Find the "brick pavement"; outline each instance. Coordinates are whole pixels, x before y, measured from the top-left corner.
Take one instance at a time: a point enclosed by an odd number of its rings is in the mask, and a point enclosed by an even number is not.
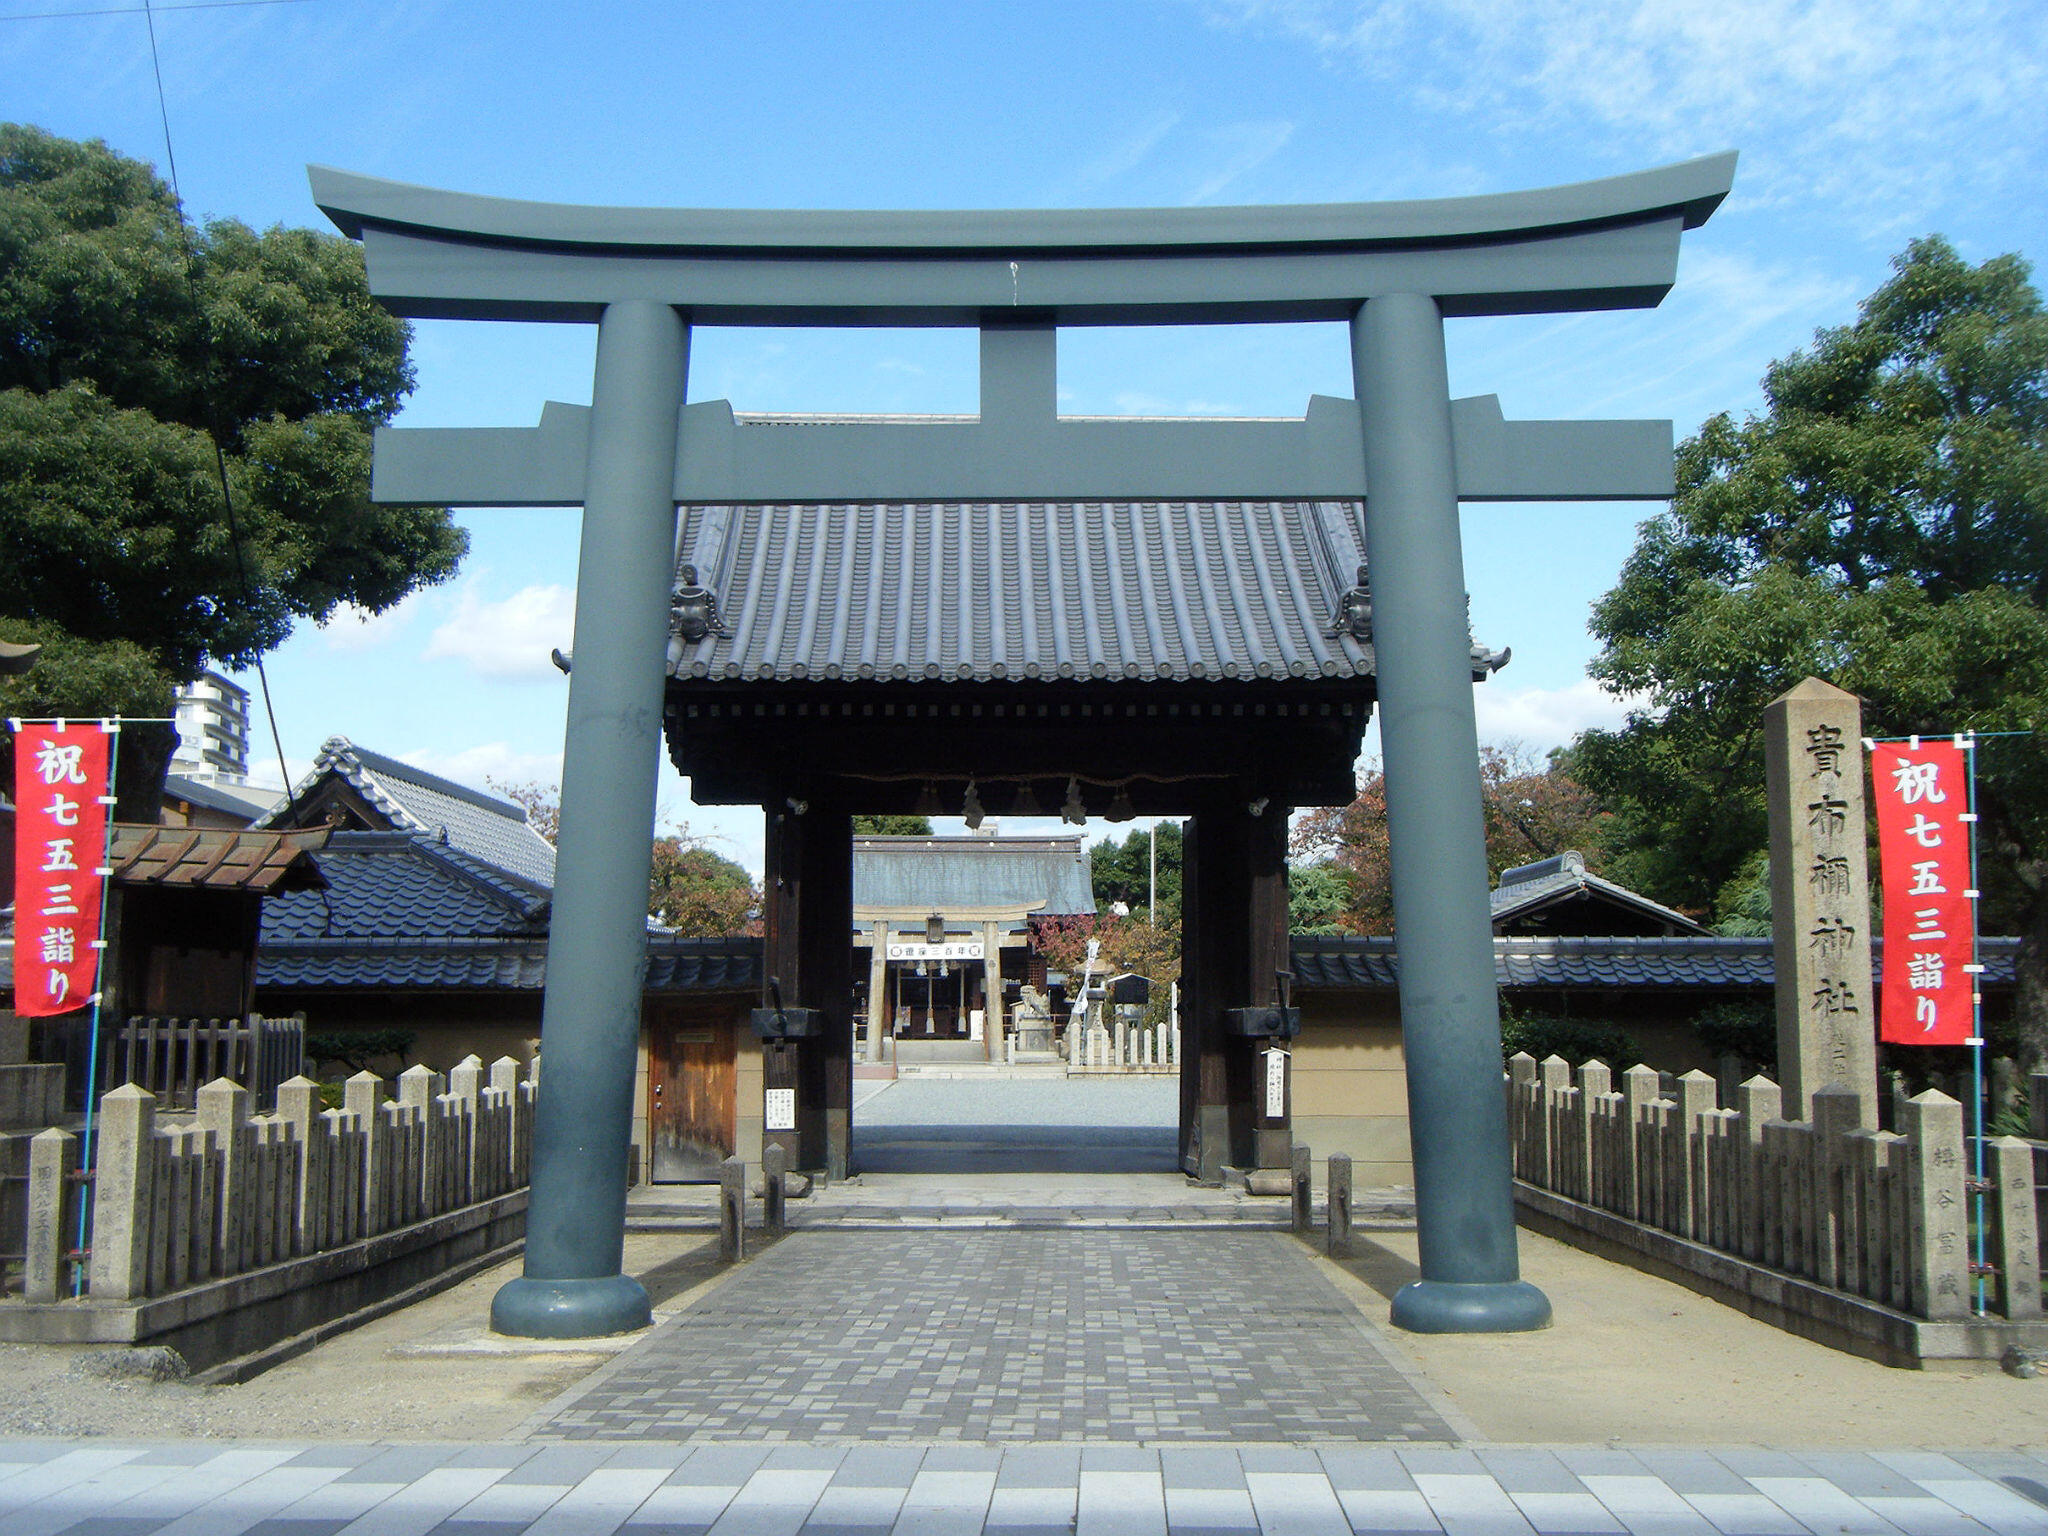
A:
[[[571,1439],[1235,1442],[1448,1441],[1455,1431],[1293,1239],[1272,1232],[1146,1228],[1076,1231],[997,1227],[977,1230],[797,1231],[712,1294],[666,1322],[559,1405],[539,1432]]]
[[[804,1444],[348,1445],[0,1441],[0,1529],[13,1536],[943,1536],[1350,1536],[1371,1532],[1473,1536],[2048,1536],[2048,1457],[2038,1453],[1700,1451],[1540,1448]]]

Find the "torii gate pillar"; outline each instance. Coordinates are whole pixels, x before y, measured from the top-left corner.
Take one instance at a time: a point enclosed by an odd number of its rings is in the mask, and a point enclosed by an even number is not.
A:
[[[665,303],[631,300],[609,304],[600,318],[577,587],[576,642],[565,738],[561,829],[543,1016],[543,1091],[537,1099],[523,1276],[497,1291],[490,1316],[495,1331],[525,1337],[597,1337],[643,1327],[651,1321],[649,1297],[621,1268],[634,1069],[646,959],[646,923],[675,534],[676,420],[685,392],[689,332],[677,310]]]
[[[1501,1094],[1474,1090],[1500,1075],[1499,1020],[1479,778],[1463,766],[1478,760],[1442,312],[1427,294],[1394,294],[1367,301],[1352,323],[1353,361],[1367,472],[1366,535],[1376,606],[1374,630],[1390,842],[1402,1026],[1416,1188],[1421,1278],[1396,1293],[1390,1314],[1395,1325],[1419,1332],[1521,1331],[1546,1326],[1552,1310],[1543,1292],[1519,1278],[1507,1124]]]

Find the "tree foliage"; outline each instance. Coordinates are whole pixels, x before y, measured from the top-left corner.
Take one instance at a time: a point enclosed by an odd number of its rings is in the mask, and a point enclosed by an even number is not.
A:
[[[444,508],[375,506],[368,499],[371,432],[392,418],[414,380],[405,356],[409,329],[370,298],[360,251],[348,241],[302,229],[254,230],[228,219],[189,229],[169,190],[150,168],[96,143],[71,142],[22,125],[0,125],[0,636],[47,638],[47,664],[61,669],[69,646],[134,646],[159,673],[144,701],[126,651],[120,687],[94,695],[92,661],[36,686],[64,697],[63,713],[167,712],[171,689],[209,664],[242,667],[285,639],[297,619],[324,620],[345,602],[375,612],[454,572],[466,542]],[[238,536],[231,532],[219,485],[225,467]]]
[[[1135,828],[1120,840],[1107,838],[1090,849],[1092,891],[1099,907],[1106,910],[1119,901],[1133,914],[1144,912],[1151,900],[1153,831]],[[1163,820],[1156,824],[1158,921],[1177,928],[1181,906],[1183,843],[1181,822]]]
[[[558,786],[530,781],[517,783],[505,783],[487,778],[486,782],[491,789],[524,809],[530,826],[540,837],[552,846],[558,842],[560,818],[560,794]]]
[[[1575,848],[1586,855],[1589,868],[1600,868],[1604,855],[1607,816],[1600,802],[1569,771],[1555,763],[1539,765],[1527,748],[1511,743],[1481,746],[1479,762],[1489,877],[1496,881],[1503,870]],[[1311,869],[1324,864],[1342,878],[1349,902],[1340,910],[1331,910],[1326,899],[1336,894],[1327,877],[1317,877],[1318,920],[1296,931],[1347,931],[1368,934],[1392,934],[1391,852],[1383,772],[1375,762],[1361,774],[1358,795],[1347,806],[1312,808],[1295,824],[1291,851]]]
[[[648,914],[685,937],[723,937],[759,933],[763,893],[743,866],[716,853],[686,828],[677,833],[652,838]],[[557,843],[561,812],[559,786],[528,781],[511,785],[491,780],[490,788],[525,809],[530,826],[549,844]]]
[[[2048,323],[2025,262],[2007,254],[1971,266],[1939,237],[1913,241],[1851,325],[1819,331],[1812,346],[1772,365],[1764,379],[1765,411],[1742,419],[1717,415],[1679,449],[1678,494],[1668,513],[1646,523],[1618,584],[1595,607],[1592,628],[1604,647],[1592,670],[1611,691],[1647,698],[1620,731],[1586,733],[1568,756],[1573,773],[1604,796],[1617,814],[1613,874],[1662,901],[1697,910],[1740,906],[1730,882],[1755,881],[1754,856],[1767,842],[1760,731],[1764,705],[1811,673],[1861,696],[1869,735],[1945,734],[1965,729],[2032,733],[1984,742],[1979,759],[1985,925],[2023,934],[2022,1001],[2036,1060],[2048,1044],[2048,654]]]
[[[762,893],[744,867],[715,853],[686,831],[654,840],[650,884],[650,913],[655,919],[686,937],[724,937],[760,932]]]
[[[1144,976],[1153,983],[1152,996],[1143,1017],[1147,1025],[1168,1018],[1172,986],[1179,979],[1181,964],[1181,937],[1178,923],[1152,923],[1135,913],[1125,917],[1080,915],[1033,918],[1029,921],[1033,949],[1044,956],[1049,969],[1067,974],[1070,987],[1077,987],[1086,962],[1086,945],[1091,938],[1098,942],[1097,975],[1130,973]]]
[[[931,836],[933,830],[930,817],[922,815],[899,815],[869,814],[852,817],[853,831],[856,836],[877,836],[892,835]]]
[[[1357,905],[1358,897],[1352,878],[1338,861],[1328,858],[1310,863],[1295,863],[1289,869],[1289,930],[1296,934],[1340,935],[1350,931],[1344,923],[1345,916]]]

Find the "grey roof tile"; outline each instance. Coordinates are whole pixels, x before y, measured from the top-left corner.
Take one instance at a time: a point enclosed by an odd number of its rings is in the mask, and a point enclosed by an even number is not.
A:
[[[413,832],[337,832],[318,856],[330,888],[272,898],[265,906],[257,969],[258,986],[270,988],[386,988],[400,990],[536,990],[545,985],[550,893],[546,887],[511,873],[439,838]],[[650,931],[647,988],[652,991],[749,990],[759,988],[761,942],[758,938],[694,939]]]
[[[1771,940],[1710,936],[1589,938],[1496,936],[1494,946],[1497,984],[1506,987],[1761,989],[1774,985]],[[1296,936],[1291,950],[1296,981],[1304,990],[1384,988],[1398,984],[1398,959],[1394,938],[1382,936]],[[2013,985],[2019,939],[1989,936],[1980,942],[1987,986]],[[1880,974],[1882,940],[1873,944],[1873,980]]]
[[[1560,902],[1589,897],[1597,901],[1620,906],[1652,922],[1694,935],[1705,935],[1710,931],[1689,917],[1585,869],[1583,856],[1574,849],[1538,862],[1504,871],[1489,899],[1495,928]]]
[[[910,908],[942,912],[974,907],[1023,907],[1049,914],[1094,913],[1089,854],[1080,835],[1043,837],[856,837],[853,855],[853,901],[855,908]]]
[[[262,946],[316,939],[350,940],[545,936],[549,901],[546,887],[511,875],[449,843],[414,832],[336,832],[317,858],[330,889],[282,894],[264,903]]]
[[[670,644],[670,673],[682,680],[874,679],[904,681],[1081,678],[1162,681],[1231,678],[1363,678],[1374,671],[1371,645],[1325,631],[1364,557],[1358,506],[1343,502],[1241,502],[1237,503],[932,504],[689,507],[678,549],[716,598],[728,632]]]
[[[325,742],[311,772],[301,781],[292,798],[256,823],[265,827],[280,824],[291,808],[328,773],[340,776],[388,817],[393,829],[441,835],[453,846],[541,887],[552,886],[555,849],[530,826],[524,808],[505,798],[459,784],[354,744],[345,737],[335,735]]]
[[[539,991],[546,983],[546,945],[540,941],[446,939],[423,941],[327,941],[266,946],[258,955],[257,986],[284,989],[500,990]],[[731,991],[754,993],[761,983],[761,942],[760,938],[697,939],[651,936],[645,989],[652,992]]]
[[[198,806],[251,821],[273,809],[283,797],[278,791],[240,783],[226,783],[170,772],[165,779],[166,798],[186,801]]]

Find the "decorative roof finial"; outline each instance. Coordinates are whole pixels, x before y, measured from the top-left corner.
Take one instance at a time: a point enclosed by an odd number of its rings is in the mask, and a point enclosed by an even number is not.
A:
[[[1371,642],[1373,608],[1367,566],[1361,562],[1357,568],[1356,584],[1340,598],[1330,625],[1324,631],[1326,636],[1348,635],[1360,643]]]
[[[680,568],[678,582],[673,592],[671,606],[671,632],[692,643],[700,641],[710,634],[729,636],[732,632],[719,615],[716,595],[700,583],[698,569],[694,563],[685,563]]]

